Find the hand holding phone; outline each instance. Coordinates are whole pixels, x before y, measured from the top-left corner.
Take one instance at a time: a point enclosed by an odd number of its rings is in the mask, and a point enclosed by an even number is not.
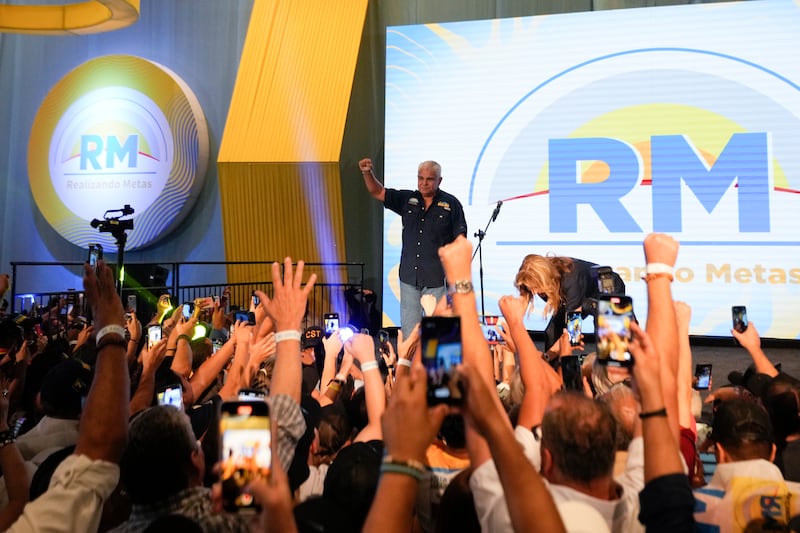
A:
[[[695,371],[695,377],[698,379],[694,388],[698,390],[708,390],[711,384],[712,364],[697,364]]]
[[[326,313],[323,315],[324,329],[325,333],[328,337],[336,330],[340,328],[339,321],[339,317],[338,313]]]
[[[184,407],[182,396],[182,389],[181,385],[176,383],[167,386],[161,389],[157,393],[157,401],[158,405],[171,405],[183,411]]]
[[[566,323],[569,340],[571,346],[578,346],[581,344],[582,332],[582,317],[580,312],[573,311],[567,312],[566,319]]]
[[[597,344],[597,363],[615,366],[628,367],[633,364],[633,359],[628,346],[632,338],[631,329],[631,323],[633,319],[633,310],[631,297],[623,296],[600,294],[597,300],[596,330]]]
[[[422,351],[422,361],[426,369],[428,386],[427,391],[427,400],[430,405],[443,403],[450,404],[462,404],[463,397],[454,368],[462,363],[462,353],[460,317],[431,316],[422,318],[420,326],[420,332]]]
[[[103,248],[101,244],[97,243],[89,243],[88,246],[88,256],[87,261],[92,268],[96,270],[98,260],[101,260],[103,257]]]
[[[748,325],[747,311],[745,306],[732,306],[732,321],[733,329],[739,333],[743,333],[747,329]]]
[[[246,401],[227,401],[222,403],[220,417],[220,430],[221,440],[220,453],[223,506],[227,511],[256,512],[260,510],[252,495],[243,490],[255,478],[267,478],[270,472],[272,456],[272,443],[271,424],[268,405],[263,400],[248,400]]]
[[[161,325],[156,324],[148,326],[148,336],[147,345],[149,351],[155,344],[161,340],[162,336],[162,329]]]
[[[194,302],[187,302],[182,305],[182,314],[183,318],[187,321],[191,319],[195,311],[196,306]]]

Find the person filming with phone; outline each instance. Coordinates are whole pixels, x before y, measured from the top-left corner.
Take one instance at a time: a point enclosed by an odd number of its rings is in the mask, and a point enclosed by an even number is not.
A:
[[[401,259],[399,272],[401,292],[401,324],[403,333],[407,338],[422,316],[420,298],[428,293],[439,300],[445,295],[445,276],[438,255],[439,248],[451,242],[458,236],[467,234],[467,226],[462,205],[456,197],[440,189],[442,178],[440,165],[434,161],[425,161],[419,164],[417,180],[417,190],[400,190],[384,187],[375,175],[372,159],[366,158],[358,162],[368,192],[376,199],[382,201],[385,207],[401,216],[403,226]]]
[[[561,256],[544,256],[536,254],[530,254],[525,257],[516,275],[515,284],[526,304],[532,309],[534,296],[539,296],[545,303],[544,314],[551,317],[545,329],[545,352],[552,349],[561,336],[564,329],[567,325],[567,313],[579,312],[584,319],[591,314],[592,303],[601,294],[625,295],[625,284],[619,275],[608,268],[584,260]]]

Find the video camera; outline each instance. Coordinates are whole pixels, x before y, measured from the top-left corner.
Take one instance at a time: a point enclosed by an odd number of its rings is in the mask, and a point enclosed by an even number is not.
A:
[[[592,277],[597,285],[598,292],[602,294],[614,294],[616,291],[616,283],[613,270],[608,266],[591,266]],[[591,315],[596,316],[597,308],[597,300],[594,298],[586,298],[583,303],[582,308],[582,313],[586,316]]]
[[[134,210],[130,205],[126,204],[122,209],[106,211],[103,216],[103,220],[97,219],[93,219],[89,224],[94,228],[98,229],[99,232],[103,232],[110,233],[116,237],[123,234],[128,230],[133,230],[134,224],[133,219],[122,219],[121,217],[132,215],[134,214]],[[119,213],[119,216],[108,216],[115,213]]]

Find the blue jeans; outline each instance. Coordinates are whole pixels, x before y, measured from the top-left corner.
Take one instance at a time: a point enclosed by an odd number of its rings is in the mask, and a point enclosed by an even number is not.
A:
[[[444,285],[439,287],[425,287],[421,289],[417,289],[412,285],[400,281],[401,296],[400,300],[401,310],[401,325],[404,338],[408,337],[415,326],[420,322],[423,312],[420,302],[421,296],[428,294],[432,295],[436,298],[437,302],[446,295],[446,288]]]

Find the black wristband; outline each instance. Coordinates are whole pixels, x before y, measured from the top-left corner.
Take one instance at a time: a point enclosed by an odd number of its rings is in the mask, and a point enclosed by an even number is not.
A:
[[[639,418],[643,420],[648,418],[659,417],[667,417],[667,412],[665,407],[658,410],[651,411],[647,412],[642,412],[638,414]]]

